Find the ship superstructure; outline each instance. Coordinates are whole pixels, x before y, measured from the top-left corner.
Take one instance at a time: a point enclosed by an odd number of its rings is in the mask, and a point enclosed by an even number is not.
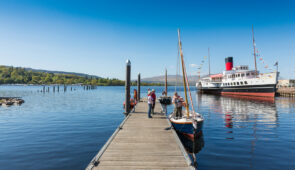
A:
[[[212,93],[226,95],[234,95],[251,96],[270,97],[274,97],[276,90],[276,86],[278,79],[278,72],[264,73],[259,73],[259,71],[253,70],[249,70],[249,67],[246,65],[242,65],[233,67],[233,57],[227,57],[225,60],[225,65],[226,69],[223,73],[211,75],[201,78],[199,82],[197,83],[197,87],[200,92],[207,93]]]

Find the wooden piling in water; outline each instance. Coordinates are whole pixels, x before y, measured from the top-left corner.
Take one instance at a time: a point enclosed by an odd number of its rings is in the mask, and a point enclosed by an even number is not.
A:
[[[55,94],[55,86],[53,86],[53,91]]]
[[[141,89],[140,84],[141,80],[140,77],[140,73],[138,74],[137,87],[137,99],[136,99],[139,103],[140,101],[140,87]]]
[[[167,93],[168,91],[167,88],[168,90],[167,85],[168,87],[167,78],[167,69],[165,69],[165,95],[166,97],[168,93]]]
[[[126,63],[126,73],[125,88],[125,114],[129,114],[130,112],[130,87],[131,71],[131,64],[130,60],[127,60]]]

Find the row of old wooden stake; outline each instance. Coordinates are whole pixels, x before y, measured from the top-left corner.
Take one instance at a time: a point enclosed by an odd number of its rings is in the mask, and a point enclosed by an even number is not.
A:
[[[63,91],[66,92],[68,88],[68,86],[64,85],[62,90],[61,88],[60,90],[60,86],[47,86],[49,87],[44,86],[42,87],[44,88],[39,91],[38,89],[38,92],[43,92],[43,93],[48,92],[50,92],[50,87],[52,87],[52,91],[54,92],[58,91],[57,92]],[[83,89],[86,90],[92,90],[97,88],[97,86],[87,85],[83,85]],[[73,88],[71,85],[70,90],[71,91],[76,90],[76,88]]]

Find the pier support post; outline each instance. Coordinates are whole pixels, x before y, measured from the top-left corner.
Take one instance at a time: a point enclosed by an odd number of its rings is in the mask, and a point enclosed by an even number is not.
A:
[[[59,92],[59,84],[57,87],[57,91]]]
[[[140,77],[140,73],[138,74],[137,87],[137,101],[140,102],[140,84],[141,78]]]
[[[53,86],[53,92],[55,92],[55,86]]]
[[[131,71],[131,64],[130,60],[127,60],[126,63],[126,74],[125,89],[125,113],[126,115],[130,113],[130,87]]]

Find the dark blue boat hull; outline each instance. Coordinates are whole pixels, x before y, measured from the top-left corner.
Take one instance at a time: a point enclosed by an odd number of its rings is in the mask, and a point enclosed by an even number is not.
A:
[[[202,126],[203,122],[199,122],[197,125],[197,129],[194,128],[192,123],[187,124],[183,124],[177,123],[171,121],[171,125],[172,124],[174,128],[177,132],[189,137],[189,138],[193,138],[194,136],[194,134],[201,134],[202,130]]]

